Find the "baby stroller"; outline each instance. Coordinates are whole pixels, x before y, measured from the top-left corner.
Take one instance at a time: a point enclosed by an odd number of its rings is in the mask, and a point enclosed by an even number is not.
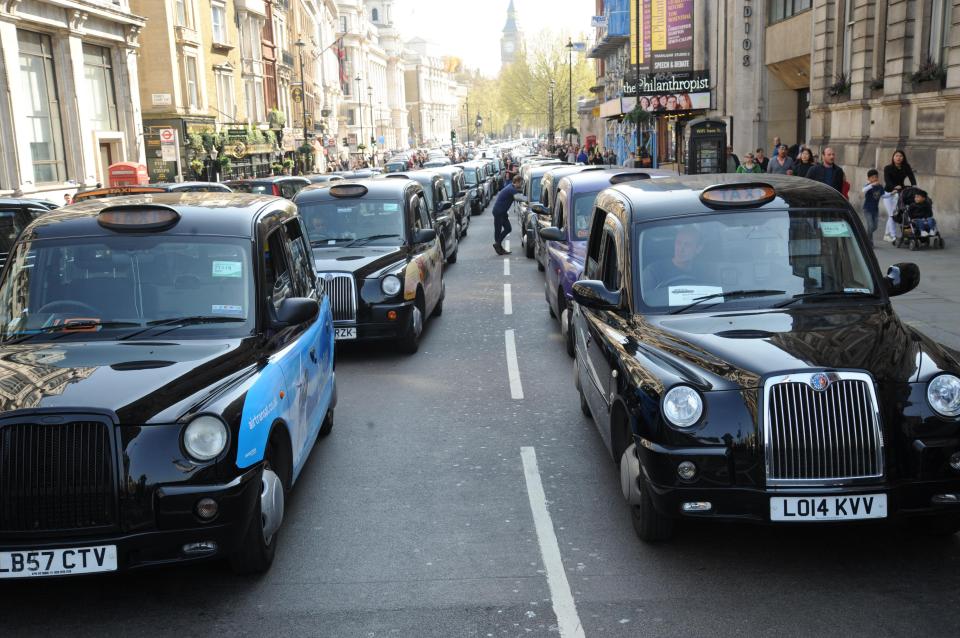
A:
[[[897,247],[907,247],[911,250],[915,251],[922,247],[927,246],[937,249],[944,249],[944,241],[932,217],[913,221],[909,218],[908,209],[915,201],[915,197],[920,190],[913,185],[902,190],[893,215],[894,222],[898,224],[898,235],[893,244]],[[924,229],[918,230],[927,219],[932,223],[932,228],[928,230]],[[934,203],[927,195],[927,200],[932,208]]]

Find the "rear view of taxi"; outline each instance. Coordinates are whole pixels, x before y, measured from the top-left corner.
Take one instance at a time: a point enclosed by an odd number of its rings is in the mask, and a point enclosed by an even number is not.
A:
[[[901,263],[881,271],[855,211],[836,191],[807,180],[767,176],[759,184],[725,175],[634,181],[604,190],[598,195],[589,235],[583,279],[573,285],[576,376],[583,411],[591,416],[620,470],[623,494],[632,507],[634,528],[644,541],[668,539],[678,520],[704,518],[783,524],[810,524],[902,520],[924,532],[954,534],[960,527],[960,364],[955,354],[899,320],[889,298],[912,290],[920,279],[916,265]]]
[[[305,231],[293,205],[277,198],[223,193],[187,193],[91,200],[41,217],[24,231],[11,253],[0,284],[0,456],[0,579],[104,572],[213,558],[228,558],[239,572],[263,572],[272,565],[284,516],[285,496],[296,481],[317,438],[331,431],[336,394],[333,366],[333,328],[329,302],[318,288]]]

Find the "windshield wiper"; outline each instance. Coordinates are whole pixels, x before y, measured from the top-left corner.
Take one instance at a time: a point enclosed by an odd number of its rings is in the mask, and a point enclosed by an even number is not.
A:
[[[670,314],[679,314],[700,304],[709,300],[720,298],[744,298],[770,296],[785,294],[785,290],[759,289],[752,290],[742,290],[721,292],[695,298],[693,302],[670,312]]]
[[[800,300],[815,299],[824,299],[848,297],[863,298],[880,298],[877,294],[860,290],[854,291],[821,291],[794,295],[791,299],[778,303],[773,307],[780,308],[788,306]]]
[[[354,246],[362,245],[371,241],[377,240],[397,237],[401,237],[401,235],[393,233],[395,234],[380,234],[356,239],[346,246],[349,248]]]
[[[104,322],[92,320],[80,320],[71,322],[64,324],[58,324],[33,328],[27,331],[12,333],[14,338],[3,341],[8,344],[17,343],[27,340],[38,335],[56,333],[69,334],[73,332],[94,332],[96,328],[112,328],[141,327],[142,324],[137,322],[117,321],[110,321]]]
[[[241,323],[246,322],[246,318],[236,317],[198,315],[192,316],[178,317],[149,321],[144,329],[123,336],[120,340],[126,340],[134,338],[154,328],[166,326],[173,326],[171,330],[190,325],[195,325],[211,323]]]

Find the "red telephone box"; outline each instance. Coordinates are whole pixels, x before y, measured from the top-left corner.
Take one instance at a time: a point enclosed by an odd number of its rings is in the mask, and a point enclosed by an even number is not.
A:
[[[144,165],[132,162],[120,162],[108,166],[108,182],[110,188],[125,186],[145,185],[149,183],[149,178],[146,166]]]

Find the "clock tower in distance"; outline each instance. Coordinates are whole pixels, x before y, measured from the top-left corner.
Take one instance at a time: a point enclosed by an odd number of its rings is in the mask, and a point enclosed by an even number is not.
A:
[[[501,40],[501,56],[502,68],[515,62],[523,45],[521,32],[517,22],[516,13],[513,0],[510,0],[509,6],[507,12],[507,18],[506,23],[503,29],[503,34]]]

